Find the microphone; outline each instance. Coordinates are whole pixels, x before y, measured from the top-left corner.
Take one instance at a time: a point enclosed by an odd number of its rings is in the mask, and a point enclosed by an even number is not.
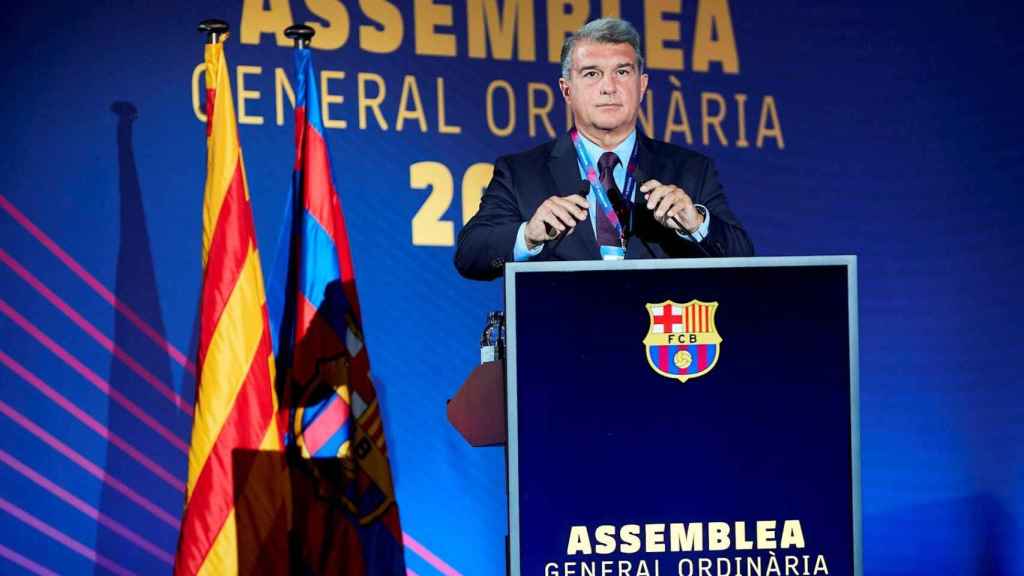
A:
[[[636,186],[634,208],[639,204],[646,208],[646,199],[641,198],[642,194],[639,189],[645,183],[650,180],[638,166],[634,172],[634,178],[636,182]],[[680,221],[672,217],[679,227],[679,231],[706,257],[711,257],[710,253],[702,245],[689,230],[685,228]]]

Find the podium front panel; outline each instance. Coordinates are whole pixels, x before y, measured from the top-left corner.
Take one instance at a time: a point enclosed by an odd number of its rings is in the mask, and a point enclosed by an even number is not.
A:
[[[859,459],[857,409],[856,260],[852,257],[820,257],[516,264],[507,266],[510,563],[512,575],[630,574],[635,575],[860,574]]]

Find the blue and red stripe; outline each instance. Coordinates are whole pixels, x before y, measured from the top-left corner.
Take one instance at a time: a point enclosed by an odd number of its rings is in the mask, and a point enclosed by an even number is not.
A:
[[[701,373],[714,363],[718,346],[714,344],[694,344],[685,346],[675,345],[650,345],[648,353],[651,363],[664,373],[672,375],[693,375]],[[686,350],[691,356],[692,360],[689,366],[681,370],[674,362],[675,355],[681,350]]]
[[[345,426],[350,414],[350,407],[336,394],[331,394],[319,403],[304,409],[302,421],[304,442],[307,450],[312,457],[320,458],[327,457],[337,457],[342,444],[349,438],[348,427]]]

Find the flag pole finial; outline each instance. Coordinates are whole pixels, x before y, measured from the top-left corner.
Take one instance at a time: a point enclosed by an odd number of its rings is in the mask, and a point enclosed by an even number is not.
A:
[[[207,34],[207,42],[211,44],[215,44],[221,41],[227,37],[230,28],[227,22],[219,19],[208,19],[202,21],[198,26],[198,31],[203,32]]]
[[[284,32],[285,36],[292,39],[295,43],[295,48],[308,48],[311,40],[315,34],[315,30],[309,26],[301,24],[298,24],[287,27]]]

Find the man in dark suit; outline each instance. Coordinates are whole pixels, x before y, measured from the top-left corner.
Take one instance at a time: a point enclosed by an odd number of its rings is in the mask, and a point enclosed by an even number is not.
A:
[[[648,84],[636,29],[624,20],[606,18],[590,22],[566,40],[562,52],[561,92],[573,114],[574,128],[567,134],[526,152],[499,158],[477,213],[460,232],[454,264],[464,277],[485,280],[501,276],[506,261],[524,261],[721,256],[750,256],[754,252],[748,236],[729,208],[711,159],[678,146],[649,139],[636,130],[640,104]]]

